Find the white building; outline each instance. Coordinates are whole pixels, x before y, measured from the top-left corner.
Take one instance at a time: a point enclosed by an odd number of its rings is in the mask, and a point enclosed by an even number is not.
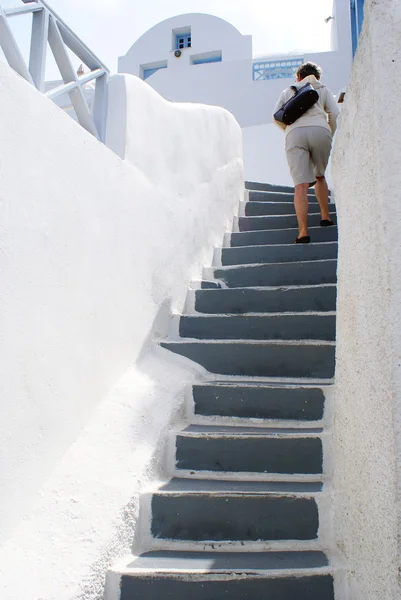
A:
[[[194,102],[222,106],[233,113],[243,130],[246,179],[279,183],[291,183],[284,155],[277,162],[277,146],[283,145],[283,135],[272,123],[272,110],[280,92],[294,80],[295,72],[299,65],[308,60],[318,63],[323,69],[323,79],[335,95],[344,89],[348,81],[352,60],[351,10],[349,0],[335,0],[332,17],[327,26],[331,28],[332,50],[323,53],[254,58],[252,51],[252,36],[241,34],[234,26],[219,18],[204,14],[185,14],[165,20],[149,30],[134,43],[125,56],[119,58],[119,72],[133,74],[145,80],[157,91],[167,99],[182,102]],[[274,155],[274,168],[271,160]]]

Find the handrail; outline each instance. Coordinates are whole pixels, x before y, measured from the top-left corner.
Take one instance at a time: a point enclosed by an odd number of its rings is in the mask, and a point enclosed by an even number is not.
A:
[[[5,9],[0,6],[0,45],[9,64],[16,72],[49,98],[54,99],[68,92],[79,123],[86,129],[100,140],[104,142],[107,102],[106,89],[109,71],[104,64],[54,11],[45,0],[22,0],[23,5]],[[9,25],[8,19],[32,12],[32,27],[29,66],[27,66]],[[45,90],[45,74],[47,47],[48,42],[63,79],[63,84],[49,90]],[[79,77],[75,71],[68,54],[67,48],[73,52],[91,71]],[[96,80],[94,105],[91,113],[84,92],[84,85],[93,80]]]
[[[71,91],[80,85],[84,85],[104,75],[104,72],[101,68],[78,77],[78,80],[70,83],[61,85],[51,89],[45,92],[45,96],[50,99],[53,99]]]
[[[77,43],[83,52],[82,56],[76,52],[76,54],[87,66],[91,68],[89,64],[83,59],[84,53],[88,57],[89,55],[96,65],[96,66],[92,68],[103,68],[107,73],[110,70],[107,67],[86,45],[58,15],[49,5],[45,0],[21,0],[27,6],[33,3],[38,3],[41,5],[56,19],[58,24],[66,35],[67,35]],[[69,47],[74,52],[73,48]],[[64,33],[62,33],[62,34],[64,38]]]
[[[26,0],[27,5],[25,6],[13,7],[4,9],[5,14],[9,17],[18,15],[25,14],[42,10],[42,7],[38,5],[35,0]]]

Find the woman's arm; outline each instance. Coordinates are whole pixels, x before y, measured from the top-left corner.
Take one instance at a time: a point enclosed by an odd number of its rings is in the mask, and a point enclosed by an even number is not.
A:
[[[335,99],[331,91],[327,87],[326,90],[324,108],[325,111],[328,115],[328,120],[333,136],[335,132],[337,127],[337,118],[339,114],[339,110]]]

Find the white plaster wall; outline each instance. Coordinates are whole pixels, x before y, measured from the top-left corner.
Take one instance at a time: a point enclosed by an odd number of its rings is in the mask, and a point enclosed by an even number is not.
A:
[[[189,280],[200,277],[202,265],[210,263],[214,243],[219,244],[242,195],[241,131],[234,119],[224,109],[171,105],[137,78],[117,78],[117,87],[111,87],[111,104],[127,105],[144,124],[125,139],[134,162],[123,161],[7,67],[0,63],[1,198],[0,307],[1,321],[0,358],[1,406],[0,411],[0,587],[2,600],[99,600],[108,563],[128,552],[133,540],[138,491],[153,477],[165,475],[163,465],[152,462],[156,448],[162,447],[171,422],[180,417],[185,385],[198,375],[162,350],[153,351],[152,338],[166,333],[170,313],[182,308]],[[168,146],[173,156],[189,135],[193,141],[177,163],[158,151]],[[122,100],[113,98],[113,91],[126,93]]]
[[[399,572],[400,556],[401,376],[401,230],[399,225],[401,218],[401,121],[399,117],[399,69],[401,62],[401,4],[396,0],[368,0],[365,4],[365,22],[354,65],[335,146],[332,163],[339,227],[339,242],[336,392],[334,434],[334,449],[335,533],[338,546],[347,559],[352,600],[398,600],[401,596]]]
[[[242,128],[243,138],[245,181],[272,183],[270,184],[294,186],[293,185],[285,155],[285,137],[283,131],[279,129],[275,124],[271,123],[252,127]]]

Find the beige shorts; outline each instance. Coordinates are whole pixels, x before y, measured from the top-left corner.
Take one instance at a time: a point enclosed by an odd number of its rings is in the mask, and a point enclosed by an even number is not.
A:
[[[318,126],[306,126],[302,127],[298,127],[289,132],[286,138],[285,149],[290,172],[295,185],[306,183],[313,184],[317,177],[322,177],[325,173],[330,155],[332,140],[332,135],[330,131],[324,127]]]

